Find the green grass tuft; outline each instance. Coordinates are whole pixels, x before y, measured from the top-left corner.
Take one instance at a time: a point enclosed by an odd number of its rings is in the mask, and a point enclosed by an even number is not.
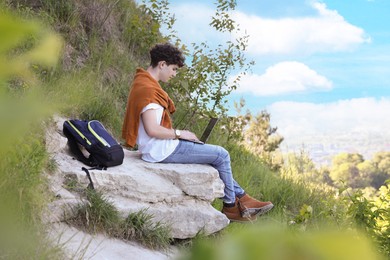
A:
[[[166,249],[172,241],[169,227],[160,222],[152,222],[153,216],[146,213],[146,210],[142,210],[134,213],[130,213],[127,218],[124,219],[120,218],[119,213],[113,204],[106,198],[102,192],[95,190],[87,189],[86,194],[87,202],[83,204],[80,204],[75,207],[75,218],[68,220],[69,224],[80,228],[91,233],[104,233],[110,236],[125,240],[135,241],[149,248],[156,249]]]
[[[119,213],[109,200],[100,192],[95,190],[87,189],[86,192],[87,202],[83,204],[78,205],[75,209],[76,213],[76,217],[70,221],[70,223],[83,229],[89,232],[94,233],[103,232],[109,235],[115,233],[117,226],[119,222]]]
[[[153,216],[147,213],[145,209],[138,212],[130,213],[126,219],[122,222],[121,226],[121,230],[123,230],[123,238],[130,240],[135,240],[140,242],[144,245],[150,248],[157,249],[164,249],[168,247],[172,241],[170,237],[170,228],[160,222],[152,222]]]

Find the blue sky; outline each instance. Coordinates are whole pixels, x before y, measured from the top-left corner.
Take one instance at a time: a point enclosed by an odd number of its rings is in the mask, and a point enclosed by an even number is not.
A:
[[[335,135],[347,132],[390,136],[390,0],[278,0],[237,0],[237,8],[231,15],[240,26],[241,30],[250,34],[247,57],[255,61],[256,65],[252,67],[252,73],[242,80],[240,86],[228,99],[231,105],[242,97],[246,100],[247,107],[254,114],[264,109],[271,113],[271,122],[285,138],[285,142],[294,141],[309,135]],[[215,8],[214,1],[204,1],[170,0],[170,8],[177,18],[175,28],[183,42],[187,44],[204,41],[211,43],[220,42],[224,38],[214,32],[208,25]]]

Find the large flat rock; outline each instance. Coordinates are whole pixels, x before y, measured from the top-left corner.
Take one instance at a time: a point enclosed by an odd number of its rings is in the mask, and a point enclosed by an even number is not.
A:
[[[223,197],[223,184],[214,168],[208,165],[190,164],[175,164],[147,163],[140,159],[140,154],[136,151],[125,150],[125,159],[122,165],[108,168],[107,170],[90,170],[91,176],[95,188],[101,190],[111,201],[124,216],[144,209],[154,216],[153,220],[165,223],[171,227],[171,234],[173,238],[188,238],[193,237],[201,231],[207,235],[218,231],[229,225],[229,220],[221,213],[211,206],[211,202],[217,198]],[[64,119],[55,118],[55,127],[48,131],[46,139],[48,150],[58,166],[56,173],[50,176],[52,190],[58,199],[49,206],[51,214],[46,217],[48,221],[60,221],[69,216],[71,206],[82,202],[79,195],[65,189],[65,181],[71,179],[86,187],[89,182],[84,171],[80,168],[86,166],[74,159],[69,153],[67,145],[67,140],[62,134],[62,126]]]

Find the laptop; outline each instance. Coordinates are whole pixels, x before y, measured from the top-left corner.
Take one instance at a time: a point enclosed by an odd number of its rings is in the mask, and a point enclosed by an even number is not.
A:
[[[213,129],[218,121],[218,118],[210,118],[210,119],[208,124],[204,130],[202,135],[200,139],[198,140],[192,140],[180,139],[182,140],[197,143],[201,144],[205,144],[207,141]]]

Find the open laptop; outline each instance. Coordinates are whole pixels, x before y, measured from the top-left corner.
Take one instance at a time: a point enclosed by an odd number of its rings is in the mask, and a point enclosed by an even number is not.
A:
[[[191,140],[181,139],[183,140],[192,142],[201,144],[205,144],[207,141],[213,129],[218,121],[218,118],[210,118],[209,122],[205,129],[204,130],[202,135],[200,139],[198,140]]]

